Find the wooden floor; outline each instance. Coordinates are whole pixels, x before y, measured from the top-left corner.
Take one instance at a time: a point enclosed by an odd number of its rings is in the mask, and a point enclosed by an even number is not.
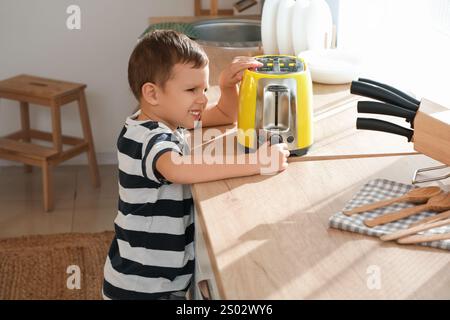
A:
[[[23,235],[65,233],[72,232],[99,232],[107,230],[113,230],[113,222],[117,213],[118,194],[117,165],[105,165],[99,167],[102,185],[99,189],[92,188],[91,182],[87,166],[58,166],[53,169],[55,207],[54,211],[47,213],[43,211],[42,190],[42,177],[40,168],[33,168],[33,173],[25,173],[23,167],[19,166],[5,167],[0,167],[0,238],[14,237]]]

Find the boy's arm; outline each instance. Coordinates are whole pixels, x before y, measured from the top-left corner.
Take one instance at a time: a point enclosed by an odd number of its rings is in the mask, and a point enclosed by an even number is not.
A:
[[[180,184],[191,184],[219,180],[236,177],[247,176],[265,173],[270,174],[287,169],[287,157],[290,155],[286,144],[281,144],[269,146],[265,143],[256,153],[250,154],[228,155],[223,155],[220,162],[210,164],[205,162],[204,159],[195,159],[195,155],[183,156],[175,152],[165,152],[156,160],[156,168],[161,175],[167,180],[173,183]]]
[[[223,125],[235,123],[237,121],[239,98],[238,90],[236,85],[233,87],[227,87],[221,88],[221,95],[218,104],[208,108],[203,112],[202,119],[202,126],[206,127]]]
[[[196,164],[193,159],[193,157],[187,156],[181,156],[174,152],[166,152],[157,159],[156,168],[160,174],[164,176],[165,179],[173,183],[180,184],[191,184],[219,180],[236,177],[254,175],[259,174],[260,166],[250,161],[250,155],[224,156],[223,164],[205,164],[204,162]]]

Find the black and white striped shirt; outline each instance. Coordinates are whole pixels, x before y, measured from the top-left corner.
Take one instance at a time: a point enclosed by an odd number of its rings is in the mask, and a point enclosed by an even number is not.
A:
[[[115,299],[156,299],[169,292],[188,290],[194,269],[194,226],[193,203],[190,186],[170,183],[156,170],[156,160],[164,153],[172,150],[181,154],[189,154],[189,149],[181,130],[173,131],[161,122],[151,121],[136,121],[139,111],[127,119],[118,139],[119,185],[119,195],[118,214],[115,220],[115,235],[104,268],[104,276],[103,293],[106,298]]]

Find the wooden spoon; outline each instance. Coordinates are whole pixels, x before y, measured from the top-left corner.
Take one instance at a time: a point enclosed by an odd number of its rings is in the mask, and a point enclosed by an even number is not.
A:
[[[353,209],[349,211],[343,212],[345,215],[350,216],[354,214],[373,210],[399,202],[425,203],[432,197],[437,195],[442,192],[441,188],[434,186],[430,187],[426,187],[413,189],[408,192],[402,196],[395,198],[385,200],[361,206]]]
[[[450,219],[443,219],[443,220],[430,223],[426,223],[415,227],[411,227],[407,229],[401,230],[385,235],[384,235],[379,238],[383,241],[388,241],[395,240],[423,231],[439,227],[450,224]]]
[[[427,203],[419,206],[408,208],[391,213],[386,214],[372,219],[368,219],[364,221],[364,224],[369,227],[373,227],[402,219],[421,212],[423,211],[430,210],[440,212],[450,209],[450,193],[442,193],[429,199]]]
[[[450,239],[450,233],[445,233],[443,234],[423,235],[413,235],[398,239],[397,242],[403,244],[412,244],[424,242],[430,242],[435,241],[446,240]]]
[[[427,223],[438,221],[448,218],[450,218],[450,210],[449,210],[436,215],[435,215],[419,220],[419,221],[412,224],[408,227],[413,227]]]

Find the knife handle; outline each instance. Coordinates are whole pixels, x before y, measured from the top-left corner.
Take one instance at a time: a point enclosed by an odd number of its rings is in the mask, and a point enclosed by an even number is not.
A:
[[[387,115],[405,118],[408,122],[412,122],[415,116],[415,112],[391,104],[383,103],[372,101],[359,101],[357,104],[357,109],[359,113],[367,113]]]
[[[394,93],[391,92],[383,88],[372,85],[367,83],[356,81],[352,81],[350,91],[353,94],[359,95],[371,98],[398,106],[412,111],[416,113],[419,107],[415,104]]]
[[[414,131],[386,121],[376,119],[362,118],[357,118],[356,125],[357,129],[369,130],[385,132],[405,136],[408,140],[408,142],[411,142],[414,132]]]
[[[420,103],[421,102],[409,95],[393,87],[386,84],[375,81],[370,79],[364,78],[358,78],[358,81],[367,83],[383,88],[396,94],[402,97],[418,106],[419,106]]]

